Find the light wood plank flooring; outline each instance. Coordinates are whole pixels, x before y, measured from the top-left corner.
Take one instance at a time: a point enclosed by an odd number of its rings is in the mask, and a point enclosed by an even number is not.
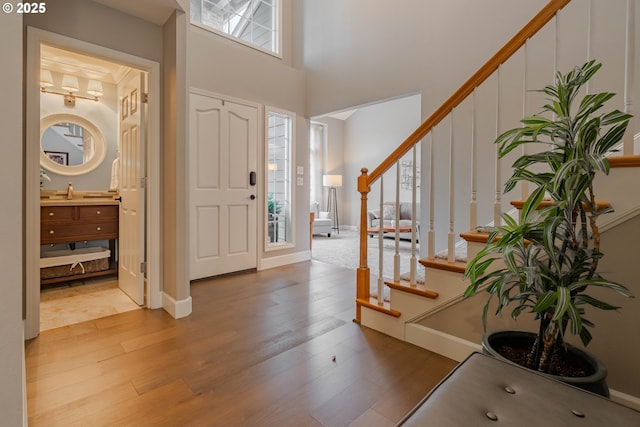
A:
[[[47,331],[26,343],[28,415],[31,426],[392,426],[455,366],[456,362],[353,323],[355,291],[355,272],[320,262],[311,261],[259,272],[250,272],[192,283],[193,313],[187,318],[174,320],[162,310],[137,310]]]

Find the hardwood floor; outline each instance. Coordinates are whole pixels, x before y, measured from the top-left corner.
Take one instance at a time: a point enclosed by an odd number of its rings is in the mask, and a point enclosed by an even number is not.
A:
[[[162,310],[137,310],[47,331],[26,344],[28,415],[31,426],[392,426],[455,366],[456,362],[358,325],[354,323],[355,271],[311,261],[264,271],[245,273],[192,283],[193,313],[187,318],[175,320]]]

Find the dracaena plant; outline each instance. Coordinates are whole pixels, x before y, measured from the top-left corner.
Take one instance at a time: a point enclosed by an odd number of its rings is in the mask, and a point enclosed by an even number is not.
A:
[[[534,188],[521,209],[518,221],[503,213],[503,225],[491,229],[487,244],[468,265],[465,274],[471,281],[464,295],[469,298],[484,288],[490,295],[482,316],[485,329],[489,308],[494,300],[498,316],[511,307],[510,316],[515,319],[524,312],[533,312],[539,324],[539,331],[528,358],[529,368],[554,373],[553,355],[562,349],[566,332],[578,335],[585,346],[591,341],[591,335],[588,328],[594,326],[585,316],[587,306],[605,310],[614,310],[619,308],[589,294],[595,288],[603,288],[629,296],[629,291],[622,285],[604,278],[596,271],[603,254],[600,249],[600,232],[597,225],[597,217],[612,211],[610,207],[599,206],[596,202],[593,183],[597,173],[609,174],[608,155],[622,139],[631,116],[617,110],[602,114],[603,105],[613,97],[613,93],[585,94],[577,104],[582,87],[601,68],[601,64],[590,61],[566,74],[557,73],[555,83],[542,89],[548,100],[541,113],[521,120],[522,126],[505,132],[496,139],[500,159],[525,144],[536,145],[535,149],[519,157],[513,164],[513,174],[505,185],[505,192],[512,190],[518,182],[527,181]],[[504,267],[493,270],[488,269],[497,258],[504,260]]]

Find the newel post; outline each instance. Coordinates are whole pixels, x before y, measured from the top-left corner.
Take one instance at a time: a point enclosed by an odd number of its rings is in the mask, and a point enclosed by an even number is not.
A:
[[[356,290],[356,298],[368,301],[370,296],[370,272],[367,261],[367,230],[368,226],[367,213],[367,196],[370,191],[370,187],[368,183],[368,168],[361,168],[361,174],[358,178],[358,191],[361,195],[360,220],[360,242],[359,265],[356,276],[357,289]],[[357,303],[356,321],[360,323],[361,314],[360,305]]]

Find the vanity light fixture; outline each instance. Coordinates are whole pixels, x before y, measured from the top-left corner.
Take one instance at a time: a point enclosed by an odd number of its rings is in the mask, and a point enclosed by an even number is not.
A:
[[[50,71],[42,69],[40,76],[40,85],[42,93],[49,93],[64,96],[64,102],[66,106],[75,107],[76,98],[98,101],[98,97],[103,96],[103,90],[101,82],[94,80],[89,80],[87,91],[91,95],[91,97],[74,94],[80,90],[77,76],[67,75],[63,75],[61,87],[67,93],[48,90],[48,88],[54,86],[53,79]]]
[[[79,91],[79,87],[78,78],[75,76],[68,75],[64,74],[63,77],[61,87],[64,90],[70,93],[78,92]]]
[[[103,88],[101,82],[96,80],[89,80],[87,91],[88,94],[95,96],[93,97],[98,97],[103,96]]]
[[[53,80],[51,72],[48,70],[43,69],[41,70],[40,79],[40,84],[41,88],[51,87],[55,84],[53,84]]]

